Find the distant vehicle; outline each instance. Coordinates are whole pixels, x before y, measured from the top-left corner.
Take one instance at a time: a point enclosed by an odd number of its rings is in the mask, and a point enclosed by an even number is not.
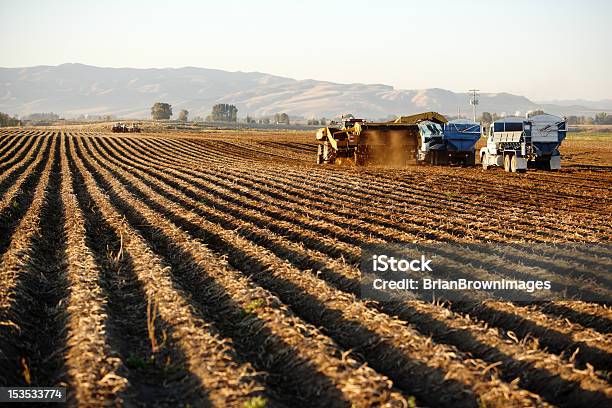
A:
[[[124,133],[128,132],[128,129],[126,125],[122,123],[115,123],[112,127],[112,132],[115,133]]]
[[[510,117],[495,121],[488,130],[487,137],[487,146],[480,149],[480,157],[482,166],[485,170],[493,166],[503,167],[508,172],[525,172],[530,165],[548,170],[557,170],[561,168],[561,158],[558,149],[561,143],[565,139],[567,132],[567,124],[565,119],[554,115],[543,114],[528,118]]]
[[[127,126],[129,125],[119,122],[115,123],[112,127],[112,132],[115,133],[140,133],[141,129],[136,124],[132,124],[132,126]]]

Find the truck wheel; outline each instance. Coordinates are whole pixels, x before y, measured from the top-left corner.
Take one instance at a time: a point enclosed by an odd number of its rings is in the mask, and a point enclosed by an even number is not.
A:
[[[323,163],[323,147],[322,145],[318,145],[317,154],[317,164],[319,164],[319,165]]]
[[[486,155],[484,152],[481,156],[481,163],[483,170],[488,170],[489,166],[487,163]]]
[[[510,161],[510,168],[511,172],[517,172],[517,160],[516,155],[513,155]]]
[[[510,172],[511,170],[511,155],[507,154],[505,154],[504,157],[504,169],[506,172]]]
[[[444,158],[443,154],[439,151],[435,151],[434,154],[435,165],[438,166],[444,165]]]
[[[475,155],[476,155],[475,151],[469,154],[467,161],[467,166],[471,166],[472,167],[476,165],[476,160]]]

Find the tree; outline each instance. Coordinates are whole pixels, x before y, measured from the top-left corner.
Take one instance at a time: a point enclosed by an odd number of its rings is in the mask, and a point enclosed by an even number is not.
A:
[[[183,109],[179,112],[178,120],[183,122],[187,122],[188,120],[188,116],[189,112],[187,110]]]
[[[322,117],[319,122],[320,122],[320,125],[325,126],[327,125],[327,119],[324,117]]]
[[[278,113],[276,114],[275,115],[275,123],[280,124],[285,124],[289,125],[290,123],[289,116],[285,113]]]
[[[307,122],[308,125],[319,125],[319,121],[316,119],[309,119]]]
[[[571,115],[567,117],[567,121],[568,125],[575,125],[579,124],[579,120],[578,116],[572,115]]]
[[[158,120],[169,119],[172,115],[172,108],[170,104],[166,103],[156,102],[151,109],[151,115],[154,120]]]
[[[596,114],[594,120],[595,124],[602,125],[606,123],[607,115],[608,117],[607,113],[603,112],[601,112]]]
[[[7,114],[3,113],[0,112],[0,127],[13,126],[19,126],[21,125],[21,121],[15,117],[11,117]]]
[[[229,104],[217,104],[212,107],[211,117],[212,121],[231,122],[237,122],[237,114],[238,110],[237,110],[236,106]]]
[[[491,124],[493,121],[493,116],[488,112],[483,112],[481,118],[481,123],[486,124]]]
[[[270,124],[270,119],[268,118],[264,118],[260,121],[264,124]]]

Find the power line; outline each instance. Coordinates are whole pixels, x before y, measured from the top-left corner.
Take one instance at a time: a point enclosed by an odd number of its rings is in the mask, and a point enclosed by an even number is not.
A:
[[[468,91],[472,93],[472,97],[470,99],[470,103],[473,107],[473,119],[475,123],[476,121],[476,107],[479,103],[478,96],[479,89],[472,89]]]

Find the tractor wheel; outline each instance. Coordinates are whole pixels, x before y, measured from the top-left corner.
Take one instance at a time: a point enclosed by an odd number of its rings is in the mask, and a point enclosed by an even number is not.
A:
[[[504,169],[506,172],[510,172],[511,170],[511,155],[509,154],[505,154],[504,157]]]
[[[484,170],[488,170],[489,168],[489,166],[487,162],[486,153],[483,153],[480,158],[483,171]]]
[[[332,156],[331,151],[332,150],[328,142],[325,142],[323,146],[323,162],[326,164],[333,164]]]
[[[319,144],[317,150],[317,164],[323,164],[323,146]]]

